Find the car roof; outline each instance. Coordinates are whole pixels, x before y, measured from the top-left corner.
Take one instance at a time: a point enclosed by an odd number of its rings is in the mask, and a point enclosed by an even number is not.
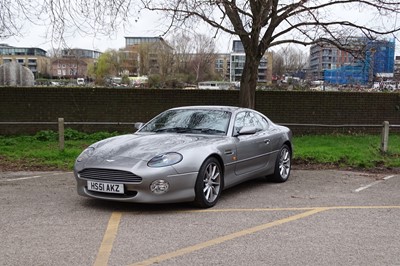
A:
[[[218,110],[222,110],[227,111],[234,112],[241,109],[246,109],[244,108],[232,106],[211,105],[210,105],[200,105],[196,106],[184,106],[180,107],[172,108],[169,110],[182,109],[205,109]]]

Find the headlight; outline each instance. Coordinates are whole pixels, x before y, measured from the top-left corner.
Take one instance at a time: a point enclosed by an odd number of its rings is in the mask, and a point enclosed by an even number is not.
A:
[[[93,153],[95,149],[94,147],[89,147],[83,151],[78,157],[76,161],[79,162],[83,162],[81,161],[85,160],[90,157]]]
[[[181,154],[173,152],[168,153],[162,154],[156,156],[149,161],[147,165],[150,167],[163,167],[173,165],[179,163],[183,158]]]

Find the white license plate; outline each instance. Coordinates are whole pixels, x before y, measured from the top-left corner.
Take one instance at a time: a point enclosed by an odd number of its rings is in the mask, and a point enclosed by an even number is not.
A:
[[[108,193],[121,194],[125,193],[124,192],[124,186],[123,184],[111,183],[107,183],[91,181],[87,181],[87,186],[88,190],[92,191]]]

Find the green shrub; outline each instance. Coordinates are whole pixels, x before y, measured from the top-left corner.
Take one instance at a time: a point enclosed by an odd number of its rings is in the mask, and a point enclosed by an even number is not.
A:
[[[78,131],[70,128],[66,128],[68,129],[65,129],[64,136],[65,140],[82,140],[86,138],[87,134]]]
[[[91,141],[95,142],[111,137],[113,137],[121,134],[117,132],[96,132],[98,133],[94,133],[87,135],[86,135],[85,139],[87,140],[91,140]]]
[[[38,140],[39,141],[56,141],[58,138],[58,133],[55,132],[51,130],[43,130],[45,131],[40,131],[34,135],[34,139]]]

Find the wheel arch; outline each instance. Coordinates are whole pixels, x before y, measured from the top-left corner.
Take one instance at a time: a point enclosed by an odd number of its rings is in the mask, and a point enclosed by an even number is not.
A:
[[[217,153],[212,153],[214,154],[210,154],[204,161],[205,161],[210,158],[215,158],[219,163],[221,167],[222,175],[222,188],[224,188],[225,184],[224,180],[225,174],[225,166],[221,156]]]
[[[199,207],[204,208],[209,208],[214,206],[217,202],[220,196],[224,186],[224,171],[225,171],[222,159],[218,154],[211,154],[203,160],[196,182],[195,189],[195,195],[194,204]],[[207,168],[212,164],[214,165],[211,167],[218,167],[219,175],[215,175],[214,168],[211,175],[207,173],[207,180],[204,178],[206,174]],[[210,181],[212,177],[214,181],[214,177],[219,179],[219,182]],[[209,201],[209,197],[212,197],[212,201]],[[216,166],[218,162],[219,166]],[[203,194],[206,193],[207,195]]]
[[[281,145],[284,146],[282,145],[287,145],[290,150],[291,157],[293,157],[293,147],[291,141],[287,140]]]

